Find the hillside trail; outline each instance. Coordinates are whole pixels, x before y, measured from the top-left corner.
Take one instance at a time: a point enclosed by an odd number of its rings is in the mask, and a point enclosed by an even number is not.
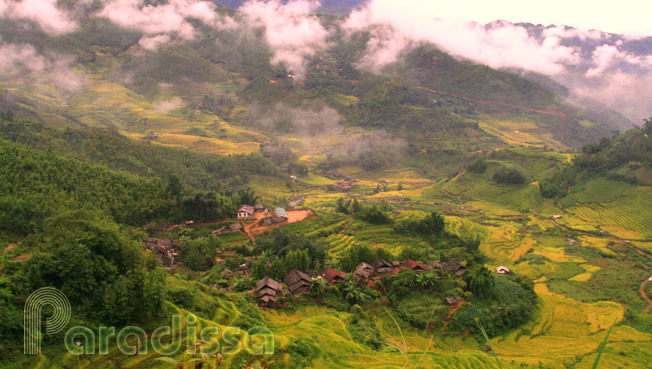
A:
[[[460,204],[460,206],[464,204],[460,193],[460,195],[455,195],[449,192],[442,187],[441,190],[443,192],[448,196],[450,197],[457,198]]]
[[[453,315],[465,302],[464,298],[460,298],[454,305],[449,306],[449,311],[448,315],[444,318],[444,323],[442,328],[441,331],[445,331],[450,320]]]
[[[649,277],[641,284],[640,291],[641,296],[648,302],[648,306],[644,309],[643,310],[644,313],[648,313],[652,308],[652,299],[647,295],[645,291],[645,287],[650,281]]]
[[[256,244],[256,240],[251,231],[251,228],[257,223],[254,223],[250,224],[246,224],[244,227],[244,232],[252,242],[253,246],[254,245]]]
[[[480,142],[480,141],[475,132],[471,129],[469,129],[469,131],[472,136],[475,140],[475,141]]]

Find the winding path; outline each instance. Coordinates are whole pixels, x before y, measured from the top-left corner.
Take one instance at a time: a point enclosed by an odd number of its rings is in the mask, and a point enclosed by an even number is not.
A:
[[[652,308],[652,299],[647,295],[645,291],[645,287],[650,281],[650,279],[646,279],[641,285],[640,289],[640,293],[643,298],[648,301],[648,305],[643,311],[644,313],[648,313]]]

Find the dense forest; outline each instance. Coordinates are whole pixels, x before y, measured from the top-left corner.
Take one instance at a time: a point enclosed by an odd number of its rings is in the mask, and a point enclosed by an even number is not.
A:
[[[279,175],[275,164],[258,153],[222,156],[203,154],[183,149],[167,147],[155,144],[141,143],[130,139],[113,130],[94,128],[73,128],[59,129],[47,127],[39,123],[0,121],[0,135],[11,141],[39,149],[46,149],[60,156],[82,160],[106,166],[110,169],[125,172],[144,177],[157,177],[165,182],[170,177],[183,178],[184,185],[200,190],[222,191],[227,188],[247,184],[250,175]]]

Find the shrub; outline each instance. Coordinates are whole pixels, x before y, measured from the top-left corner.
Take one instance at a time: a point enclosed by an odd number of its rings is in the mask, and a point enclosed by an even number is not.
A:
[[[495,172],[492,179],[498,183],[505,184],[521,184],[525,183],[526,179],[525,177],[519,170],[511,168],[511,169],[503,166]]]

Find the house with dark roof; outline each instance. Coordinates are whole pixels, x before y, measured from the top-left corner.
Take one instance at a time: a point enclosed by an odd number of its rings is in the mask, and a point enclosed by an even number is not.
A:
[[[379,258],[374,262],[375,272],[380,275],[390,274],[393,272],[394,268],[392,264],[385,260],[381,258]]]
[[[243,204],[237,211],[237,219],[241,220],[245,220],[250,218],[254,213],[254,207],[249,205]]]
[[[266,205],[260,204],[255,204],[254,206],[254,210],[255,212],[259,212],[264,211],[266,207],[264,206]]]
[[[353,272],[354,275],[358,278],[364,280],[369,279],[375,271],[375,268],[371,265],[365,262],[362,262],[356,266]]]
[[[450,259],[449,261],[445,263],[445,267],[451,271],[451,273],[452,273],[459,277],[460,276],[465,272],[467,268],[459,262],[454,259]]]
[[[172,269],[176,264],[180,263],[176,261],[179,252],[178,247],[182,242],[177,240],[163,239],[159,239],[147,238],[143,241],[148,251],[155,253],[159,257],[161,261],[161,265],[168,270]]]
[[[257,300],[260,305],[270,306],[278,302],[278,299],[283,295],[283,289],[282,285],[278,282],[267,276],[256,283],[254,291],[256,295]]]
[[[310,276],[298,270],[293,270],[284,277],[284,282],[287,284],[290,291],[291,292],[296,295],[298,294],[307,292],[310,288],[312,284],[312,280]]]
[[[335,270],[329,267],[323,271],[320,275],[326,282],[332,285],[338,282],[346,279],[346,274],[343,272]]]

